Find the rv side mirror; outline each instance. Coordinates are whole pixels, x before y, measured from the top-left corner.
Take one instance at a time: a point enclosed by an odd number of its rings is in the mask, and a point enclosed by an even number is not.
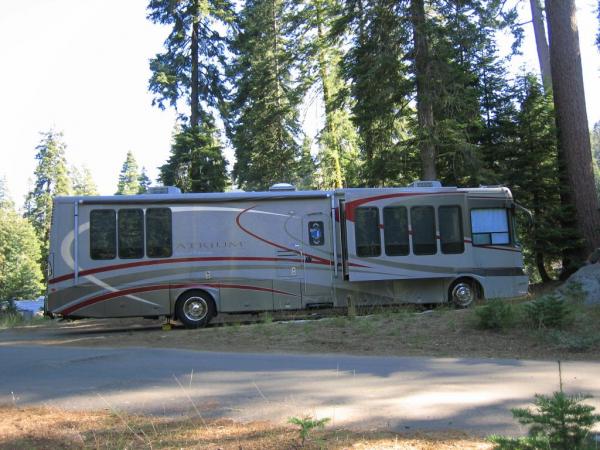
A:
[[[533,228],[534,222],[534,217],[532,212],[528,209],[517,203],[512,204],[513,212],[515,214],[518,210],[519,211],[523,213],[525,217],[524,223],[527,230],[529,230]]]

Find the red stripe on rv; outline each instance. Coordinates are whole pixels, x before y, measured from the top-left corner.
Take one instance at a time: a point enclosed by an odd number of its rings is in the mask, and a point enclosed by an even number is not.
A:
[[[394,198],[406,197],[413,196],[424,196],[447,195],[465,195],[461,192],[442,192],[428,193],[430,192],[412,193],[404,192],[402,193],[384,194],[376,196],[358,199],[346,203],[346,220],[354,222],[355,220],[355,209],[360,206],[364,204],[379,200]]]
[[[290,296],[296,296],[296,294],[278,290],[246,285],[233,285],[213,283],[207,284],[183,284],[161,285],[153,285],[130,288],[118,291],[111,292],[88,299],[59,312],[63,315],[68,315],[79,309],[107,300],[128,295],[160,290],[190,288],[202,288],[209,287],[238,289],[277,293]]]
[[[158,259],[139,261],[127,263],[109,265],[87,270],[80,271],[78,276],[85,276],[108,271],[117,270],[135,267],[166,264],[176,263],[195,262],[226,261],[254,261],[277,262],[301,262],[300,259],[283,258],[251,257],[241,257],[190,257],[180,258]],[[48,280],[49,285],[73,278],[75,274],[71,273]]]
[[[241,225],[240,220],[241,215],[250,210],[256,207],[256,205],[245,209],[238,214],[236,218],[236,222],[239,228],[246,233],[259,240],[277,248],[296,253],[299,252],[295,249],[291,249],[282,245],[268,240],[254,233]],[[332,265],[332,261],[311,254],[305,253],[303,254],[311,258],[312,262],[317,264]]]

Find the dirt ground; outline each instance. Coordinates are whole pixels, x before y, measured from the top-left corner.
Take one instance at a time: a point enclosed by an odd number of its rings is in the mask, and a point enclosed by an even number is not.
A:
[[[17,448],[36,449],[78,449],[87,448],[120,449],[227,449],[238,450],[321,449],[417,449],[421,450],[442,449],[491,449],[492,445],[483,439],[460,432],[425,432],[397,433],[376,431],[368,432],[355,432],[331,428],[311,432],[303,444],[297,428],[293,426],[276,426],[263,422],[239,423],[229,420],[204,420],[200,418],[169,419],[157,417],[128,415],[114,411],[69,411],[45,407],[30,407],[0,406],[0,450],[12,450]]]
[[[164,329],[162,321],[137,319],[89,319],[77,321],[47,320],[37,324],[20,326],[0,331],[0,345],[26,344],[115,347],[136,347],[143,346],[214,351],[312,353],[338,353],[362,355],[381,355],[447,357],[483,357],[552,360],[600,360],[600,346],[595,342],[589,345],[579,345],[582,338],[579,333],[581,326],[576,322],[567,330],[540,330],[525,326],[516,326],[501,332],[479,329],[474,309],[460,310],[445,308],[425,311],[403,308],[354,317],[332,316],[319,312],[282,321],[269,316],[222,316],[207,328],[191,330],[175,325],[169,330]],[[586,328],[585,333],[598,336],[600,332],[600,310],[585,312]]]

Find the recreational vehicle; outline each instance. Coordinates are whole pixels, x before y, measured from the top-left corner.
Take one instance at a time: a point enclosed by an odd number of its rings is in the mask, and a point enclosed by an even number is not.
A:
[[[177,319],[188,327],[205,326],[216,314],[347,306],[350,300],[357,306],[399,303],[451,303],[466,308],[478,298],[500,298],[526,295],[529,281],[524,272],[522,254],[515,234],[515,205],[510,190],[504,187],[459,188],[442,186],[437,182],[416,182],[405,188],[364,188],[317,191],[295,191],[292,185],[280,184],[265,192],[195,193],[183,194],[167,189],[160,193],[127,196],[55,197],[50,239],[48,292],[45,313],[66,318],[164,317]]]

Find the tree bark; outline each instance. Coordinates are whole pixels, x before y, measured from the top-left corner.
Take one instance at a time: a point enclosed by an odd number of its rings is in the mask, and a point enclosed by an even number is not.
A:
[[[419,129],[419,142],[423,176],[423,180],[433,180],[437,179],[435,163],[436,157],[435,145],[432,138],[435,128],[432,99],[433,95],[431,83],[431,72],[428,37],[427,38],[424,0],[411,0],[411,18],[413,31],[415,76],[417,91],[417,113]]]
[[[540,0],[530,0],[533,27],[536,44],[538,58],[542,80],[545,92],[549,92],[552,88],[552,79],[550,65],[550,57],[548,43],[546,37],[546,32],[543,17],[542,9],[540,4]]]
[[[542,282],[546,283],[547,282],[552,281],[552,279],[549,275],[545,267],[544,261],[544,257],[543,253],[539,252],[537,252],[535,257],[536,261],[536,265],[541,278]]]
[[[576,15],[574,0],[545,0],[549,33],[551,70],[558,137],[559,155],[563,159],[567,185],[565,187],[576,210],[575,217],[578,229],[584,239],[584,247],[577,254],[578,259],[583,260],[592,250],[600,245],[600,213],[598,209],[598,200],[595,188],[587,114],[586,109]]]
[[[194,11],[192,27],[191,44],[190,54],[191,60],[191,96],[190,103],[191,109],[190,124],[193,129],[199,126],[199,97],[198,93],[199,75],[198,35],[199,25],[199,15],[198,0],[194,0]]]

